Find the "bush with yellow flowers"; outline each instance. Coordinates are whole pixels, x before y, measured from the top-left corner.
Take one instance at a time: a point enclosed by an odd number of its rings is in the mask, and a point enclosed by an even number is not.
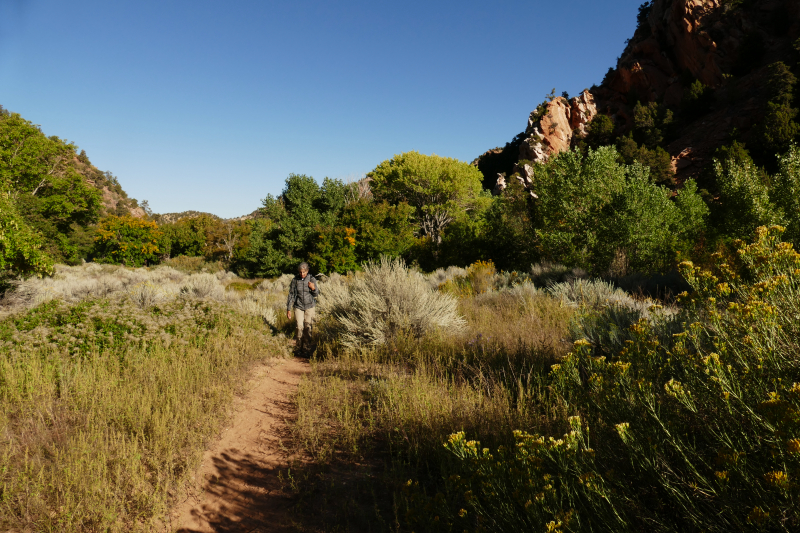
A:
[[[737,243],[737,252],[716,257],[714,269],[706,270],[687,262],[680,267],[694,292],[681,294],[679,313],[651,312],[621,328],[613,319],[606,323],[613,331],[604,336],[596,333],[603,316],[612,317],[613,305],[578,320],[578,328],[589,323],[593,334],[576,341],[572,352],[551,369],[550,382],[572,413],[570,433],[558,440],[519,433],[515,450],[486,451],[457,432],[445,446],[450,453],[444,490],[430,498],[410,487],[411,522],[429,529],[489,531],[533,530],[556,531],[800,531],[800,254],[780,239],[783,227],[759,228],[753,244]]]

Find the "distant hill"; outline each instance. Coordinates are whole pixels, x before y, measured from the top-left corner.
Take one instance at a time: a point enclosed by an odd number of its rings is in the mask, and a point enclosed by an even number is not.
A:
[[[164,224],[173,223],[185,218],[191,218],[206,215],[204,216],[209,216],[215,219],[221,219],[218,216],[211,213],[203,212],[192,210],[187,210],[187,211],[176,213],[152,214],[150,218],[159,224]]]
[[[84,150],[74,157],[73,162],[77,171],[87,179],[85,180],[101,192],[104,214],[114,214],[120,216],[128,214],[137,218],[143,218],[147,216],[146,210],[142,207],[136,199],[129,197],[122,187],[118,179],[110,172],[100,170],[91,163]]]
[[[150,218],[159,224],[165,224],[177,222],[179,220],[187,218],[191,218],[201,216],[208,216],[219,220],[235,222],[236,221],[250,220],[258,216],[259,211],[258,209],[249,214],[233,218],[225,219],[223,218],[211,213],[191,210],[175,213],[152,214]]]

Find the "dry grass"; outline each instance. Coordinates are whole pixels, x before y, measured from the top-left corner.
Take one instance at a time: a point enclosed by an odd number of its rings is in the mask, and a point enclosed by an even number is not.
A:
[[[46,302],[56,300],[74,304],[89,299],[99,298],[124,299],[142,308],[168,304],[178,299],[213,301],[229,305],[245,313],[260,317],[273,326],[276,322],[276,310],[281,308],[285,297],[284,276],[274,282],[264,281],[255,287],[255,283],[242,281],[233,273],[219,270],[214,273],[204,272],[189,273],[164,265],[151,268],[128,268],[119,266],[88,263],[80,266],[57,265],[55,275],[50,278],[33,278],[17,283],[14,290],[6,295],[0,302],[0,317],[24,311]]]
[[[41,531],[150,531],[183,489],[186,474],[195,467],[210,438],[215,434],[234,394],[241,391],[247,371],[255,361],[288,355],[284,344],[270,330],[280,295],[266,291],[224,291],[224,286],[236,277],[222,272],[189,275],[169,267],[134,269],[89,264],[77,267],[58,267],[54,278],[25,281],[3,301],[6,318],[0,320],[0,530]]]
[[[459,301],[459,310],[466,320],[466,327],[456,335],[431,334],[420,339],[400,337],[382,347],[343,351],[337,343],[329,343],[317,352],[311,375],[301,383],[297,398],[299,415],[295,428],[295,441],[314,457],[316,468],[295,470],[296,479],[306,480],[297,488],[309,506],[326,518],[326,527],[341,527],[378,520],[386,521],[386,529],[395,529],[401,521],[402,486],[408,478],[436,480],[443,451],[442,444],[452,432],[462,430],[481,437],[487,445],[507,444],[514,429],[558,434],[567,422],[561,405],[544,386],[541,376],[570,346],[566,339],[573,309],[529,285],[500,292],[489,292]],[[344,502],[360,499],[368,504],[347,507]],[[341,473],[344,469],[353,473],[343,485]]]

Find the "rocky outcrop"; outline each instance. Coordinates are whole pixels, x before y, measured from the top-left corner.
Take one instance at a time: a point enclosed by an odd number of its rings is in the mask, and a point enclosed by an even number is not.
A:
[[[783,59],[792,53],[791,44],[800,34],[800,2],[788,0],[762,0],[749,9],[721,0],[655,0],[645,21],[641,24],[621,55],[615,69],[611,70],[601,86],[594,91],[602,112],[613,115],[617,123],[623,128],[630,127],[630,108],[636,100],[661,102],[670,107],[679,106],[684,95],[686,82],[696,80],[713,89],[718,89],[762,64]]]
[[[666,148],[671,156],[678,184],[697,175],[710,161],[716,148],[730,141],[733,132],[747,144],[750,130],[763,119],[765,66],[776,61],[794,64],[798,57],[793,45],[800,39],[800,2],[796,0],[760,0],[756,2],[732,2],[724,0],[655,0],[644,12],[638,28],[620,57],[615,68],[610,69],[602,83],[569,100],[557,96],[542,104],[530,115],[527,128],[503,149],[482,155],[476,162],[489,181],[502,171],[507,182],[515,173],[527,177],[524,170],[508,159],[512,149],[519,161],[542,162],[570,147],[574,135],[587,135],[587,126],[599,112],[612,118],[617,134],[625,134],[633,128],[633,109],[636,102],[657,102],[674,111],[679,129],[670,133],[672,140]],[[680,115],[687,89],[696,79],[714,91],[714,105],[705,115],[698,117]]]
[[[569,100],[562,97],[556,97],[542,104],[530,113],[526,129],[513,143],[509,143],[505,148],[489,150],[473,162],[486,174],[486,169],[496,169],[490,163],[492,159],[501,159],[509,149],[513,149],[515,145],[519,146],[515,159],[532,163],[544,162],[551,156],[570,149],[574,135],[586,135],[587,125],[597,113],[597,107],[593,96],[589,90],[584,90],[580,95]],[[532,197],[536,197],[531,190],[533,175],[533,166],[524,164],[515,164],[510,172],[516,175],[525,189],[530,192]],[[494,172],[495,180],[491,187],[494,194],[499,194],[505,190],[508,170],[504,172]]]
[[[626,100],[630,94],[645,101],[664,101],[668,104],[679,104],[682,94],[680,75],[686,72],[709,87],[717,87],[724,81],[724,73],[730,70],[742,37],[742,31],[731,33],[724,31],[720,20],[724,15],[721,0],[658,0],[653,3],[647,22],[639,28],[620,58],[616,69],[603,85],[610,91],[603,96],[619,96],[614,100]],[[719,27],[722,39],[713,39],[708,31]]]
[[[556,97],[540,106],[530,114],[527,127],[525,131],[526,136],[520,146],[520,159],[535,162],[542,162],[547,160],[550,156],[569,149],[574,134],[585,135],[587,125],[596,114],[597,110],[592,94],[585,89],[581,95],[568,100],[562,97]]]

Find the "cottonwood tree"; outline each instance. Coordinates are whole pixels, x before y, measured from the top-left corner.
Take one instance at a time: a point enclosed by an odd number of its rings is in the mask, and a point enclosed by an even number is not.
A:
[[[367,175],[371,178],[371,188],[376,200],[380,201],[384,200],[395,206],[404,202],[413,207],[415,211],[415,220],[419,228],[420,235],[429,237],[437,246],[441,244],[445,229],[453,222],[465,217],[471,212],[486,207],[489,198],[482,194],[482,174],[476,167],[458,160],[434,155],[428,156],[411,150],[381,163]]]

